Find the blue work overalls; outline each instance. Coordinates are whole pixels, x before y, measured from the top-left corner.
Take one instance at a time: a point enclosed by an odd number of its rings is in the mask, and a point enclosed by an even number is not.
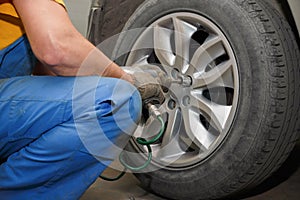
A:
[[[129,139],[136,127],[136,123],[139,119],[141,114],[141,102],[140,95],[134,87],[125,81],[117,79],[92,76],[93,77],[66,77],[30,76],[32,67],[35,63],[35,58],[31,51],[28,40],[24,36],[5,49],[0,51],[0,199],[78,199],[103,171],[118,155]]]

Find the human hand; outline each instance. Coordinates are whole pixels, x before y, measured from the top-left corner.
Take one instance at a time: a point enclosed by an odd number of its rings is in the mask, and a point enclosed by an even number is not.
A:
[[[162,89],[163,84],[163,80],[165,76],[165,73],[156,66],[152,65],[142,65],[144,66],[123,67],[121,68],[131,76],[133,80],[133,83],[137,88],[141,95],[142,100],[144,104],[152,103],[153,104],[162,104],[165,98]]]

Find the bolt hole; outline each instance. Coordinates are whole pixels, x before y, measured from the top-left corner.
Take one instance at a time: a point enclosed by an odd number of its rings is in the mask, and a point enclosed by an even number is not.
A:
[[[185,106],[191,105],[190,104],[190,97],[188,96],[184,96],[182,100],[182,104]]]
[[[176,102],[175,101],[171,99],[170,101],[169,99],[168,105],[169,109],[173,110],[174,109],[176,108]]]
[[[187,78],[189,79],[188,83],[189,81],[190,86],[193,85],[193,81],[192,77],[188,75]]]
[[[171,72],[171,76],[175,79],[179,78],[178,77],[179,71],[177,68],[174,68]]]

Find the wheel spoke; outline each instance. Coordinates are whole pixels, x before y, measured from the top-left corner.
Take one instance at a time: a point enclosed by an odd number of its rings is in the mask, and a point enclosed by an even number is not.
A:
[[[226,122],[230,113],[232,107],[228,106],[220,105],[208,100],[201,95],[200,96],[198,92],[192,92],[191,104],[190,106],[195,109],[199,109],[204,116],[208,119],[209,119],[209,123],[216,127],[216,129],[220,132],[218,133],[222,133],[224,128],[225,128]]]
[[[173,31],[169,29],[164,28],[157,25],[154,29],[154,47],[155,53],[162,65],[167,66],[172,66],[175,64],[175,60],[176,56],[174,54],[172,50],[171,41],[171,37],[173,33]]]
[[[175,67],[176,67],[182,72],[187,70],[189,64],[190,44],[192,35],[197,31],[197,28],[194,26],[178,18],[174,17],[173,20],[174,27],[175,31],[175,38],[176,56],[176,60]]]
[[[156,156],[158,156],[162,159],[166,161],[169,160],[169,161],[175,159],[175,160],[179,157],[185,153],[182,149],[179,144],[179,133],[180,127],[182,123],[182,116],[179,109],[178,108],[168,112],[168,124],[165,130],[160,149]],[[166,104],[163,105],[166,106]]]
[[[168,124],[166,128],[164,136],[162,142],[162,146],[164,146],[168,144],[179,132],[179,128],[181,125],[182,118],[181,116],[181,112],[180,114],[179,109],[174,109],[176,110],[169,111],[168,114]]]
[[[231,67],[233,63],[231,61],[227,61],[218,65],[209,71],[208,72],[204,72],[196,77],[194,77],[193,84],[193,89],[203,87],[211,84],[217,80],[220,79],[222,79],[219,81],[223,82],[222,77],[223,74],[227,72]]]
[[[209,64],[217,58],[226,53],[223,47],[221,37],[217,36],[215,36],[207,39],[205,43],[198,48],[194,54],[190,63],[189,67],[185,73],[190,75],[196,73],[203,73],[208,64]]]
[[[186,109],[182,109],[182,112],[184,120],[184,126],[187,134],[191,141],[193,141],[199,148],[203,150],[207,150],[216,138],[216,136],[215,136],[206,130],[204,126],[200,123],[199,114],[195,109],[185,108]]]

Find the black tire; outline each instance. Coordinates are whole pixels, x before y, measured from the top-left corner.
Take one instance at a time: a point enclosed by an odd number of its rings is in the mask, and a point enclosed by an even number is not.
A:
[[[287,22],[268,4],[261,0],[190,0],[186,1],[178,0],[149,0],[140,6],[126,24],[124,30],[128,30],[147,26],[156,20],[168,14],[182,11],[195,13],[204,16],[215,23],[224,33],[233,49],[238,64],[240,89],[238,107],[235,117],[227,136],[217,150],[212,153],[207,159],[202,162],[181,170],[171,170],[167,168],[148,173],[136,173],[137,177],[145,188],[161,196],[172,199],[215,199],[235,196],[255,187],[273,173],[285,160],[293,148],[298,138],[299,116],[299,50],[294,36]],[[118,52],[130,47],[139,36],[138,34],[129,36],[125,34],[121,38],[116,48]],[[123,56],[118,62],[122,65],[126,64],[127,57]],[[136,150],[131,144],[128,149]],[[140,162],[136,160],[132,162]]]

